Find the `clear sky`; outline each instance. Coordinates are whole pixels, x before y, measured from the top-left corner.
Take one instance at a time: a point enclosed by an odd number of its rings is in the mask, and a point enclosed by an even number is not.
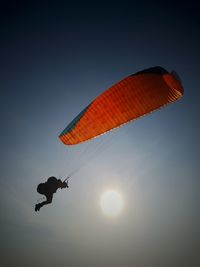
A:
[[[5,267],[27,266],[90,267],[151,267],[200,266],[198,251],[199,243],[199,138],[200,131],[199,114],[200,24],[198,7],[189,0],[187,4],[160,0],[160,4],[146,3],[141,1],[129,3],[125,1],[108,3],[84,3],[63,1],[55,4],[41,1],[37,4],[3,1],[0,7],[1,12],[0,21],[1,40],[0,45],[1,134],[0,143],[1,150],[0,159],[1,168],[0,187],[0,237],[0,266]],[[176,70],[181,78],[185,91],[184,97],[179,101],[163,109],[91,142],[75,147],[67,147],[60,142],[58,135],[75,116],[97,96],[112,85],[128,75],[152,66],[162,66],[169,71]],[[70,188],[66,190],[59,190],[54,198],[53,204],[42,208],[40,212],[35,213],[34,206],[40,196],[36,191],[37,184],[44,181],[51,175],[63,178],[73,170],[77,170],[70,180]],[[122,195],[124,207],[118,216],[111,218],[103,213],[100,206],[100,196],[109,188],[114,189]]]

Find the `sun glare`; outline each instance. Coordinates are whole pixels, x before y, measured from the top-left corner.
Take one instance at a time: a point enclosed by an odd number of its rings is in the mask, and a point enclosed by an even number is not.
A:
[[[102,209],[105,214],[110,216],[114,216],[118,215],[121,212],[123,205],[122,197],[121,196],[117,191],[113,190],[108,190],[103,193],[100,200],[100,204]]]

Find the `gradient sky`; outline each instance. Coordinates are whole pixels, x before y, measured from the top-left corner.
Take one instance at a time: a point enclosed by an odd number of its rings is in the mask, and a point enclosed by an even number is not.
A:
[[[151,267],[200,266],[199,252],[199,139],[200,130],[199,115],[200,24],[198,7],[190,1],[186,4],[166,1],[156,4],[139,1],[135,3],[118,2],[85,4],[64,2],[55,4],[48,2],[37,4],[29,4],[9,1],[0,7],[1,13],[0,21],[1,39],[0,47],[1,71],[0,85],[1,95],[1,145],[0,210],[1,252],[0,263],[2,267],[66,266],[73,267]],[[59,141],[58,136],[68,123],[88,104],[106,89],[123,78],[142,69],[158,65],[170,70],[176,70],[181,78],[185,91],[184,97],[179,101],[163,109],[91,142],[74,147],[66,147]],[[53,204],[42,208],[39,213],[35,213],[34,206],[40,196],[36,191],[37,184],[44,181],[51,175],[62,178],[73,170],[78,170],[70,180],[70,189],[58,191],[54,198]],[[99,203],[100,195],[108,188],[116,189],[123,196],[125,207],[121,214],[113,220],[102,213]]]

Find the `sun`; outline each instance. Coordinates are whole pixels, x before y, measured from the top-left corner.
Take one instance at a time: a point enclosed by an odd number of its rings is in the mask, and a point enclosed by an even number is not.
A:
[[[109,216],[114,216],[119,215],[122,210],[123,206],[123,201],[121,196],[117,191],[113,190],[107,190],[101,195],[100,204],[101,208],[104,213],[105,214]]]

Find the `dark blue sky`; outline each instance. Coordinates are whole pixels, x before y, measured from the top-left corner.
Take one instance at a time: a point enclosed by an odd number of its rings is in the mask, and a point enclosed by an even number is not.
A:
[[[198,6],[191,1],[184,3],[168,1],[157,3],[134,2],[84,3],[63,1],[36,3],[8,2],[1,4],[0,30],[1,36],[0,50],[1,126],[1,175],[0,179],[1,211],[0,227],[1,231],[1,266],[88,266],[125,266],[162,266],[199,266],[197,249],[199,244],[198,234],[199,213],[198,209],[199,197],[199,138],[200,130],[199,115],[200,23]],[[184,97],[179,101],[138,121],[87,144],[68,148],[59,141],[58,136],[68,123],[88,104],[106,89],[126,76],[146,68],[159,65],[170,71],[176,70],[181,78],[185,91]],[[36,185],[52,175],[62,177],[80,166],[85,166],[73,176],[68,192],[59,191],[52,206],[46,207],[37,215],[33,208],[38,196],[36,190]],[[115,220],[111,220],[103,215],[99,207],[99,195],[109,187],[117,189],[123,196],[126,206],[122,214]],[[100,148],[98,157],[91,158],[96,148]]]

